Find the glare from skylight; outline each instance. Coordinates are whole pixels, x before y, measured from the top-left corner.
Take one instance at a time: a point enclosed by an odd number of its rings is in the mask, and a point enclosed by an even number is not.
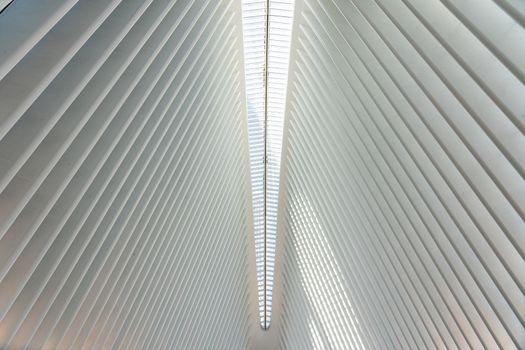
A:
[[[251,171],[257,279],[258,284],[259,315],[262,328],[268,329],[271,322],[272,296],[274,284],[275,256],[280,169],[284,114],[288,75],[289,56],[294,4],[294,0],[243,0],[242,5],[243,19],[245,70]],[[267,18],[269,25],[267,29]]]

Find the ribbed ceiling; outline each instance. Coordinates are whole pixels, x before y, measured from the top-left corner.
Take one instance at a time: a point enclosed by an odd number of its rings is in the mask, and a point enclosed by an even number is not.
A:
[[[285,102],[287,88],[291,33],[293,18],[294,0],[242,0],[246,93],[248,121],[248,134],[250,154],[253,214],[257,280],[258,284],[259,312],[261,327],[268,330],[271,323],[274,280],[280,171]]]
[[[523,349],[525,345],[525,84],[525,13],[522,1],[440,1],[298,0],[292,46],[289,98],[283,163],[284,211],[281,346],[286,349],[499,349]]]
[[[276,275],[262,292],[273,291],[272,327],[264,332],[259,326],[258,295],[255,242],[261,222],[251,188],[259,179],[250,175],[250,161],[264,161],[249,149],[250,83],[246,78],[241,0],[15,0],[0,13],[0,348],[4,349],[239,349],[256,348],[311,349],[520,349],[525,347],[525,10],[522,0],[296,0],[288,79],[286,41],[281,35],[291,23],[289,1],[274,0],[275,41],[284,45],[269,52],[268,66],[255,59],[256,70],[276,77],[275,95],[268,95],[268,111],[280,126],[285,106],[283,159],[276,157],[268,175],[273,190],[268,195],[272,216],[268,223],[276,250],[268,269]],[[280,134],[268,123],[269,139],[280,150]],[[0,0],[0,11],[10,2]]]
[[[100,0],[78,1],[16,0],[0,16],[0,348],[91,348],[154,349],[247,348],[250,335],[248,267],[248,249],[253,246],[247,235],[249,187],[240,8],[237,1]]]

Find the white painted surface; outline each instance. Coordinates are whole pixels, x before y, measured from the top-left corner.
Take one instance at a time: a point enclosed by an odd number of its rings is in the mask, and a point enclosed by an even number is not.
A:
[[[253,254],[247,253],[254,243],[246,233],[251,222],[247,149],[240,5],[233,1],[105,0],[83,1],[16,1],[0,17],[0,348],[50,348],[194,349],[207,348],[246,349],[256,323],[252,309],[250,278]]]
[[[283,170],[284,185],[282,286],[281,345],[287,349],[436,349],[525,348],[525,178],[525,37],[523,4],[519,1],[334,0],[328,1],[302,0],[298,3],[293,45]]]

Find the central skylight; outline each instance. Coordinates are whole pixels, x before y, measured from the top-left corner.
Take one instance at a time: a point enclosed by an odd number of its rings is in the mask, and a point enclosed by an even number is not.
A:
[[[294,4],[294,0],[242,0],[245,61],[245,71],[250,153],[256,261],[260,323],[263,329],[268,329],[271,322],[272,294],[274,282],[275,256],[280,169],[284,114],[288,75],[289,56]]]

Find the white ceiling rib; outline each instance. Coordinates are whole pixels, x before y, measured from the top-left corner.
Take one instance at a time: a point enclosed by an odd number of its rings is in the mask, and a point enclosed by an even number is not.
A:
[[[148,0],[40,1],[16,1],[0,15],[0,32],[13,35],[0,35],[0,255],[0,348],[157,348],[246,348],[250,340],[248,271],[247,209],[249,175],[243,85],[240,5],[236,2]]]
[[[292,54],[283,169],[285,193],[283,259],[281,346],[286,349],[335,348],[347,349],[472,348],[524,349],[525,319],[525,121],[524,117],[525,27],[517,1],[484,1],[374,0],[297,0]]]

